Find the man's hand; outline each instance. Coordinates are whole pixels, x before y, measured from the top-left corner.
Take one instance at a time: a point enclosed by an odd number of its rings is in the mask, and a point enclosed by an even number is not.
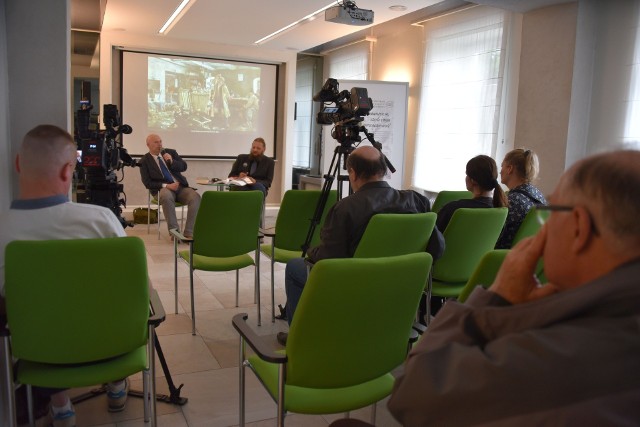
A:
[[[177,191],[179,187],[179,183],[178,182],[174,182],[172,183],[166,184],[166,188],[171,190],[173,191]]]
[[[169,153],[164,153],[163,156],[162,156],[165,161],[165,164],[166,162],[168,166],[169,165],[171,164],[173,159]]]
[[[239,178],[241,179],[246,177],[249,175],[245,172],[240,172],[239,176],[234,178]]]
[[[523,240],[511,249],[504,261],[493,284],[488,290],[496,293],[513,304],[517,304],[542,298],[558,291],[557,287],[551,283],[541,287],[534,275],[538,261],[542,255],[546,240],[547,227],[543,226],[537,235]]]

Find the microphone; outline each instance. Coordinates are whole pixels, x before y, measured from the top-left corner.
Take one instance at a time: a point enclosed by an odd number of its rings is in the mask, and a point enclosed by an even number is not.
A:
[[[246,162],[242,164],[242,171],[246,173],[247,171],[248,173],[248,165]]]
[[[160,152],[160,154],[164,156],[164,155],[166,152],[165,148],[164,150],[163,148]]]

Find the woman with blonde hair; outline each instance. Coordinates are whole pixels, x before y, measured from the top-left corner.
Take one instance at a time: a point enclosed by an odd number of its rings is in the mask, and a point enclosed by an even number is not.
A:
[[[473,199],[464,199],[451,202],[446,204],[438,213],[436,225],[441,232],[445,232],[444,231],[455,211],[460,208],[481,208],[506,207],[508,203],[507,198],[505,194],[497,180],[498,175],[498,171],[496,163],[493,158],[485,155],[479,155],[468,161],[466,167],[466,177],[465,179],[466,187],[473,195]]]
[[[500,172],[501,182],[509,188],[508,196],[509,204],[509,210],[505,225],[496,245],[497,249],[506,249],[511,248],[514,237],[528,211],[535,205],[546,205],[546,201],[542,193],[531,183],[537,178],[539,167],[537,155],[531,150],[520,148],[508,152],[502,163]]]

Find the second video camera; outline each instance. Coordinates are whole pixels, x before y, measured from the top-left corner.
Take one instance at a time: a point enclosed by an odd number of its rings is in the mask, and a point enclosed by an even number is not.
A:
[[[363,121],[364,116],[368,115],[373,107],[372,99],[368,97],[368,93],[366,88],[355,87],[350,90],[339,91],[339,82],[335,79],[329,78],[325,83],[320,91],[313,98],[313,102],[334,103],[334,106],[324,106],[317,116],[317,123],[322,125],[337,124],[345,124],[351,122],[357,123]]]

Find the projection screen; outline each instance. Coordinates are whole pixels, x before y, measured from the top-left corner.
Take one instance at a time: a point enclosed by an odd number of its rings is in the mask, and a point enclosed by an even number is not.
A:
[[[131,125],[134,133],[125,136],[124,143],[130,154],[135,156],[145,154],[148,150],[145,143],[146,136],[150,133],[159,133],[165,147],[176,149],[183,157],[206,158],[234,158],[240,153],[248,152],[252,141],[257,137],[263,137],[267,144],[267,155],[275,157],[276,102],[278,65],[169,55],[141,52],[123,51],[122,62],[122,101],[121,110],[122,122]]]

